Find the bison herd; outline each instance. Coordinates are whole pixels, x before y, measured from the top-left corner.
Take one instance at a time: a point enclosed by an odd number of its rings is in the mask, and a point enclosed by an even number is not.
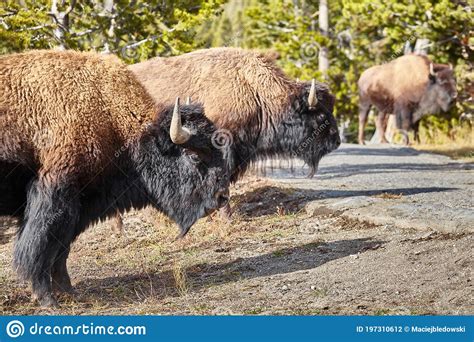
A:
[[[333,113],[335,98],[324,83],[294,81],[284,74],[271,55],[234,48],[219,48],[198,51],[176,57],[151,59],[128,67],[114,56],[70,51],[33,51],[0,57],[0,214],[17,217],[20,221],[14,248],[13,265],[20,277],[30,282],[33,296],[42,306],[57,306],[53,292],[72,291],[66,264],[71,244],[89,225],[133,208],[140,209],[150,204],[176,222],[183,237],[198,219],[222,207],[228,214],[229,184],[238,180],[252,163],[269,157],[300,158],[310,167],[310,177],[314,174],[322,157],[339,147],[341,141]],[[424,113],[447,109],[456,96],[454,79],[451,67],[432,63],[425,57],[408,55],[383,66],[368,69],[359,80],[361,100],[360,126],[362,133],[370,105],[376,105],[382,116],[396,113],[399,129],[412,128]],[[192,102],[181,106],[179,98],[193,98]],[[358,138],[363,142],[363,132]]]

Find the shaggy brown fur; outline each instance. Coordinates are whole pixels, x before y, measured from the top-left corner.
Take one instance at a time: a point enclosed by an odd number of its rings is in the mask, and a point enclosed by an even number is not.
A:
[[[300,94],[303,84],[295,82],[288,78],[279,67],[275,65],[273,56],[267,54],[235,48],[216,48],[212,49],[200,50],[172,58],[162,58],[158,57],[129,67],[154,98],[169,102],[177,95],[183,97],[190,96],[192,100],[203,104],[205,109],[205,115],[219,127],[228,129],[235,134],[245,127],[255,129],[257,112],[259,116],[259,129],[264,130],[277,125],[284,119],[292,102],[293,98]]]
[[[53,183],[64,174],[74,174],[79,178],[88,179],[113,160],[116,146],[127,145],[143,128],[144,124],[152,121],[157,112],[153,101],[127,69],[115,56],[109,56],[75,52],[34,51],[0,58],[0,89],[4,90],[0,99],[0,108],[6,108],[0,119],[2,130],[0,137],[0,159],[17,160],[38,171],[39,176]],[[129,94],[122,98],[116,94]],[[51,82],[44,84],[45,78]]]
[[[456,95],[456,86],[452,70],[449,65],[433,64],[436,77],[430,75],[430,66],[431,62],[426,56],[414,55],[405,55],[394,60],[389,63],[372,67],[363,72],[358,82],[360,99],[359,136],[359,143],[364,144],[364,130],[370,105],[375,105],[379,112],[376,123],[378,131],[381,135],[381,141],[386,142],[384,135],[384,125],[386,114],[397,114],[397,127],[406,130],[411,128],[413,124],[419,121],[424,113],[435,113],[440,109],[447,110]]]

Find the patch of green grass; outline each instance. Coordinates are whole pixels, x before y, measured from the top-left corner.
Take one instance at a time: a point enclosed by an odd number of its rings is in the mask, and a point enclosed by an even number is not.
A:
[[[208,313],[213,309],[206,304],[204,303],[201,304],[195,305],[193,308],[193,310],[200,314],[204,314]]]
[[[303,316],[313,316],[320,315],[324,314],[322,310],[321,309],[309,308],[295,308],[294,310],[293,308],[291,313],[292,315]]]
[[[277,257],[282,257],[291,253],[287,250],[277,250],[273,252],[272,251],[272,256]]]
[[[258,308],[244,309],[244,312],[243,310],[244,315],[257,315],[261,314],[264,310],[265,309],[261,308],[256,307]]]
[[[382,316],[389,315],[391,311],[392,310],[388,309],[384,308],[386,309],[378,309],[374,311],[374,315],[377,316]]]
[[[316,297],[320,298],[321,297],[326,297],[328,294],[328,290],[324,288],[317,288],[313,290],[312,289],[312,294]]]

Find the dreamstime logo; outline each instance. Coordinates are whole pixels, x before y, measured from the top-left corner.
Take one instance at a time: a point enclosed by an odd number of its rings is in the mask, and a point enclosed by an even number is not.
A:
[[[138,49],[134,46],[133,45],[131,46],[124,46],[121,50],[121,56],[124,58],[130,59],[134,59],[138,57],[140,57]]]
[[[212,134],[211,139],[212,144],[215,148],[220,149],[225,149],[232,145],[233,143],[233,137],[230,131],[225,129],[218,129]]]
[[[6,327],[6,332],[8,336],[12,338],[16,338],[23,335],[25,330],[23,323],[17,320],[13,320],[8,323]]]
[[[313,60],[318,57],[319,49],[319,45],[315,43],[306,43],[301,46],[300,51],[300,56],[303,60],[307,61],[309,60]]]

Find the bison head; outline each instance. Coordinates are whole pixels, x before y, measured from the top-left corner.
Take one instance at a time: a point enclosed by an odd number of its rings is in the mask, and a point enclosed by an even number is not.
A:
[[[444,111],[448,110],[454,102],[457,96],[456,83],[453,71],[451,65],[436,64],[430,63],[430,72],[429,76],[430,82],[428,88],[428,92],[432,93],[437,105]]]
[[[137,161],[142,165],[142,179],[149,193],[149,198],[156,208],[170,217],[179,225],[182,237],[186,234],[195,221],[227,204],[229,197],[229,174],[227,160],[228,151],[224,148],[214,146],[212,139],[216,131],[215,126],[204,116],[202,105],[192,105],[180,107],[178,98],[174,108],[168,108],[161,113],[158,120],[149,127],[140,142]]]
[[[296,143],[292,144],[293,150],[292,152],[293,156],[303,159],[311,169],[309,177],[313,176],[317,170],[321,157],[338,148],[341,143],[336,120],[332,114],[335,100],[333,95],[329,91],[326,85],[312,80],[312,83],[303,83],[294,108],[294,112],[282,126],[285,131],[283,135],[283,139],[296,139]]]

